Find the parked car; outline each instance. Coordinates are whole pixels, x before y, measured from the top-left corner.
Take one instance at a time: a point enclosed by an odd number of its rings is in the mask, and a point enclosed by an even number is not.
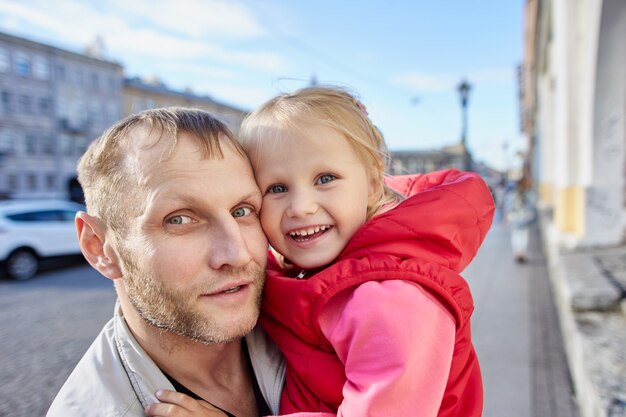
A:
[[[17,280],[24,280],[32,278],[39,271],[41,259],[50,257],[81,254],[74,225],[74,219],[76,211],[85,211],[85,206],[74,202],[57,200],[31,200],[27,201],[13,200],[0,202],[0,263],[2,263],[9,278]]]

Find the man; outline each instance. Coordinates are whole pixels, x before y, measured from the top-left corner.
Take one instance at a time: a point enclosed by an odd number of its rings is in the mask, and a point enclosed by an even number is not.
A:
[[[204,400],[229,415],[248,416],[277,413],[284,372],[279,354],[256,325],[265,270],[267,243],[258,219],[261,197],[247,158],[226,127],[205,111],[171,108],[146,111],[119,121],[90,146],[78,165],[79,180],[84,190],[88,213],[77,213],[76,224],[81,250],[90,264],[114,283],[118,299],[113,319],[105,327],[72,373],[52,404],[47,416],[144,416],[144,408],[158,401],[154,394],[161,389],[178,390]],[[266,409],[263,396],[271,409]]]

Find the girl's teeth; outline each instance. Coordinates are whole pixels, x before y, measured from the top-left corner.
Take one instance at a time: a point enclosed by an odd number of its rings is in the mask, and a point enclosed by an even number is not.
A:
[[[292,232],[288,233],[293,237],[302,236],[306,236],[311,235],[318,232],[327,230],[331,227],[329,226],[318,226],[311,228]]]

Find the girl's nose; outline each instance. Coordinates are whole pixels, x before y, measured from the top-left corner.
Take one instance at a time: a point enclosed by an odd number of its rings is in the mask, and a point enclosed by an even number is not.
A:
[[[318,205],[313,193],[305,192],[294,193],[287,210],[287,214],[291,217],[299,218],[314,214],[318,210]]]

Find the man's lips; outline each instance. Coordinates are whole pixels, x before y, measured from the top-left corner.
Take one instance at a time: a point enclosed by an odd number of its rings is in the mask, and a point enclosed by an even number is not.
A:
[[[208,292],[203,293],[202,296],[211,296],[225,294],[235,293],[239,291],[252,283],[252,281],[243,280],[241,281],[230,283],[223,285],[216,289]]]

